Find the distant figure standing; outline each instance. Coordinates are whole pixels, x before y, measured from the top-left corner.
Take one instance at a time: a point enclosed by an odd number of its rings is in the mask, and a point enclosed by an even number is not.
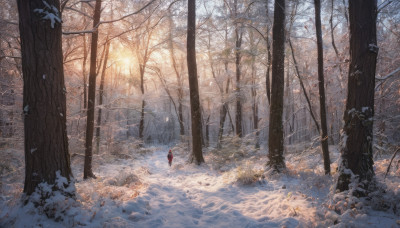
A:
[[[167,156],[169,165],[170,167],[172,165],[173,155],[171,150],[170,149]]]

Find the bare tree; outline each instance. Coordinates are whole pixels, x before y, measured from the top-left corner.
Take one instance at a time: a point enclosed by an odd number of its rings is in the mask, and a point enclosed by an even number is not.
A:
[[[196,9],[195,0],[188,0],[188,13],[187,36],[187,62],[189,78],[190,100],[191,111],[192,125],[192,162],[195,158],[196,163],[200,164],[204,162],[202,151],[202,128],[201,113],[197,72],[196,58],[195,45],[196,13]]]
[[[86,34],[82,34],[83,44],[83,54],[82,65],[83,83],[83,100],[84,104],[83,108],[86,109],[87,107],[87,73],[86,69],[87,59],[88,54],[87,41]],[[85,2],[81,2],[81,10],[84,14],[85,12],[85,8],[84,6]],[[86,30],[86,16],[83,16],[83,24],[85,27]]]
[[[270,168],[277,172],[279,172],[285,168],[283,153],[284,148],[283,145],[283,127],[282,122],[283,106],[284,84],[284,70],[285,48],[285,0],[275,0],[273,30],[273,42],[272,46],[273,50],[272,55],[272,78],[271,99],[269,127],[269,136],[268,140],[269,150],[268,157],[269,159],[268,164]]]
[[[266,83],[266,88],[268,103],[269,104],[272,102],[270,101],[271,95],[271,87],[270,76],[271,60],[272,56],[271,55],[271,51],[269,35],[270,30],[269,13],[269,0],[266,0],[265,6],[266,10],[266,16],[267,20],[266,29],[267,30],[266,35],[267,53],[267,59],[268,57],[267,64]]]
[[[68,184],[72,184],[70,178],[72,175],[70,165],[70,158],[68,148],[68,142],[66,128],[66,91],[64,80],[61,34],[61,25],[60,4],[59,0],[47,0],[49,1],[34,0],[26,1],[22,0],[18,0],[19,21],[21,44],[22,66],[24,87],[23,96],[24,129],[25,135],[25,177],[24,192],[29,195],[34,192],[39,183],[46,182],[50,184],[54,184],[58,173],[68,179]],[[50,19],[46,19],[48,14],[55,16]],[[59,187],[55,184],[55,188]]]
[[[376,0],[351,0],[349,4],[350,34],[350,62],[348,80],[348,91],[344,116],[344,125],[341,137],[341,162],[339,165],[339,175],[336,188],[340,191],[348,190],[352,180],[351,173],[355,175],[355,179],[360,185],[359,187],[366,189],[374,176],[373,163],[373,153],[372,149],[373,137],[374,97],[376,64],[378,51],[377,42],[376,29],[377,4]]]
[[[96,28],[92,34],[91,43],[90,66],[89,78],[88,99],[87,117],[86,134],[85,149],[84,172],[84,179],[91,178],[96,178],[92,170],[92,156],[93,152],[92,148],[93,144],[94,122],[95,95],[96,85],[96,78],[97,74],[96,69],[97,57],[98,35],[98,30],[97,28],[100,21],[101,7],[101,0],[96,0],[93,19],[93,28]]]
[[[242,58],[241,54],[241,49],[243,33],[243,29],[241,28],[241,24],[239,23],[238,10],[238,4],[237,0],[234,0],[233,12],[233,16],[235,32],[235,58],[236,80],[236,114],[235,118],[236,126],[236,135],[240,137],[244,136],[243,135],[242,130],[242,114],[241,93],[241,58]]]
[[[322,38],[321,19],[321,4],[320,0],[314,0],[315,9],[316,33],[317,38],[318,60],[318,75],[319,95],[320,107],[321,129],[321,145],[323,156],[324,162],[324,166],[325,174],[330,174],[330,161],[328,145],[327,122],[326,116],[325,93],[324,71],[323,62],[323,42]]]

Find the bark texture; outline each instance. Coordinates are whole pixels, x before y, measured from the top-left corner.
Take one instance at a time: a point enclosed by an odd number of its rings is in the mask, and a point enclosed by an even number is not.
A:
[[[83,82],[83,100],[84,104],[83,109],[86,110],[87,106],[87,77],[86,66],[88,53],[86,38],[86,34],[84,34],[82,35],[83,43],[83,59],[82,64]],[[81,11],[85,13],[85,9],[84,4],[86,3],[81,2]],[[86,17],[83,17],[84,30],[85,28],[86,30]],[[84,111],[83,112],[84,114]]]
[[[196,15],[196,9],[195,0],[188,0],[188,13],[187,36],[187,62],[189,79],[190,99],[191,112],[192,126],[192,156],[196,163],[200,164],[204,162],[202,151],[202,130],[201,113],[198,84],[196,60],[195,41]]]
[[[317,41],[318,63],[318,75],[319,95],[320,107],[321,129],[321,146],[323,155],[324,163],[324,168],[325,174],[330,174],[330,159],[328,145],[328,137],[327,120],[326,115],[325,92],[324,74],[323,57],[323,42],[322,38],[321,19],[321,4],[320,0],[314,0],[315,10],[316,31]]]
[[[237,136],[242,137],[243,133],[242,132],[242,115],[241,94],[241,53],[242,37],[243,33],[241,28],[239,28],[238,17],[238,4],[237,0],[235,0],[234,3],[234,9],[235,31],[235,58],[236,80],[236,117],[235,115],[236,134]]]
[[[266,7],[267,26],[266,24],[267,30],[266,35],[267,53],[268,60],[267,61],[266,83],[266,90],[268,102],[269,105],[272,102],[270,101],[271,95],[271,86],[270,77],[271,59],[272,59],[271,52],[270,38],[269,34],[270,30],[269,14],[269,0],[266,1],[265,9]]]
[[[344,115],[344,126],[341,137],[341,162],[339,165],[339,175],[337,183],[337,190],[342,191],[347,190],[351,181],[351,172],[355,175],[355,179],[362,185],[358,186],[362,188],[367,188],[369,183],[374,178],[372,147],[373,135],[374,98],[375,78],[376,64],[378,51],[376,35],[376,24],[377,4],[376,0],[351,0],[349,4],[350,36],[350,62],[348,80],[348,91],[346,105],[346,109]]]
[[[61,21],[55,21],[53,24],[48,20],[42,18],[46,15],[34,10],[37,9],[42,9],[61,18],[59,0],[47,0],[48,4],[57,8],[57,11],[44,5],[43,1],[39,0],[18,0],[19,23],[21,43],[22,66],[23,76],[23,108],[25,143],[25,175],[24,192],[28,195],[34,192],[39,183],[46,182],[50,184],[55,184],[57,171],[70,182],[71,173],[67,134],[66,129],[66,91],[64,81],[61,30]]]
[[[91,178],[95,178],[92,169],[93,140],[94,126],[94,120],[95,102],[96,80],[97,73],[96,72],[97,53],[98,39],[98,28],[96,31],[92,33],[91,43],[90,64],[89,80],[88,97],[87,119],[86,132],[85,150],[84,171],[84,179]],[[97,26],[100,20],[101,6],[101,0],[96,0],[93,19],[93,28],[97,28]]]
[[[283,126],[282,122],[283,106],[284,84],[284,70],[285,48],[285,0],[275,0],[273,29],[272,58],[272,70],[271,99],[269,127],[269,134],[268,143],[269,151],[268,156],[269,160],[268,164],[271,169],[278,172],[285,168],[283,153],[284,149],[283,144]]]

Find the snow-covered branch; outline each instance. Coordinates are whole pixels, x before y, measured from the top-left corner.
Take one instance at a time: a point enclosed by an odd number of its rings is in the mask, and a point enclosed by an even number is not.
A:
[[[139,13],[149,6],[154,2],[157,0],[151,0],[151,1],[138,10],[129,14],[123,16],[117,19],[105,21],[101,21],[94,27],[97,28],[99,27],[99,25],[107,23],[111,23],[119,21],[131,16],[135,15]]]
[[[383,77],[375,77],[377,81],[378,80],[385,80],[393,76],[397,73],[400,72],[400,67],[398,68],[387,75]]]
[[[93,17],[77,9],[70,7],[65,7],[65,9],[71,10],[79,13],[91,19],[93,19]]]
[[[63,32],[63,35],[83,34],[84,33],[92,33],[96,31],[101,24],[112,23],[119,21],[120,21],[126,18],[137,14],[144,10],[146,8],[154,2],[157,0],[151,0],[151,1],[138,10],[136,11],[121,17],[117,19],[105,21],[101,21],[95,26],[94,26],[92,30],[78,31],[67,32]]]
[[[0,19],[0,23],[4,23],[8,24],[17,25],[18,26],[19,25],[18,22],[11,21],[2,19]]]
[[[384,8],[393,2],[393,0],[388,0],[382,3],[378,6],[377,13],[378,13]]]
[[[43,4],[45,5],[43,9],[34,9],[33,12],[37,13],[42,16],[42,19],[45,20],[50,20],[51,26],[51,28],[54,28],[55,23],[57,22],[61,24],[62,21],[60,17],[58,9],[53,5],[48,4],[47,2],[43,0]]]
[[[94,30],[90,30],[74,31],[62,32],[63,35],[70,35],[79,34],[92,33],[96,31],[98,29],[92,29]]]
[[[21,57],[19,56],[0,56],[0,59],[7,58],[21,59]]]

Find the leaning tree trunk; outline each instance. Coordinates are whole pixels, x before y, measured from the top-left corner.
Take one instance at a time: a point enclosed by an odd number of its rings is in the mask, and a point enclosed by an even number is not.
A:
[[[198,80],[197,75],[196,55],[195,48],[195,37],[196,19],[196,15],[195,11],[196,9],[195,0],[188,0],[188,14],[187,37],[187,62],[189,79],[190,99],[191,112],[192,124],[192,158],[195,159],[197,164],[200,164],[204,162],[202,151],[202,131],[201,112],[199,94]]]
[[[376,26],[377,4],[376,0],[351,0],[349,4],[350,34],[350,62],[348,80],[348,91],[346,105],[346,109],[344,115],[344,125],[341,137],[341,162],[339,165],[339,175],[336,188],[340,191],[348,190],[352,180],[351,173],[355,175],[355,179],[362,185],[358,187],[366,189],[374,176],[372,147],[373,139],[374,96],[376,63],[378,51],[376,35]]]
[[[279,172],[285,168],[283,153],[284,148],[283,145],[283,126],[282,122],[283,106],[284,84],[285,36],[285,0],[275,0],[273,31],[273,42],[272,49],[273,47],[272,60],[272,77],[271,100],[269,127],[269,136],[268,140],[269,146],[269,151],[268,156],[269,160],[268,164],[270,168],[277,172]]]
[[[95,8],[94,12],[93,21],[93,28],[96,28],[92,35],[91,44],[90,67],[89,79],[88,98],[87,118],[86,133],[85,149],[84,172],[84,179],[91,178],[96,178],[92,171],[92,156],[93,152],[92,148],[93,144],[94,122],[95,95],[96,85],[96,75],[97,77],[96,70],[97,53],[98,39],[98,31],[97,27],[100,20],[101,6],[101,0],[96,0]]]
[[[24,192],[28,195],[32,194],[40,183],[45,182],[49,184],[54,184],[58,174],[68,179],[68,184],[72,184],[70,179],[72,175],[70,165],[70,158],[68,148],[68,144],[66,122],[66,90],[64,82],[61,30],[61,25],[60,4],[59,0],[47,0],[48,6],[42,0],[18,0],[19,24],[20,31],[23,81],[24,85],[23,90],[23,108],[25,143],[25,175]],[[50,13],[57,17],[52,21],[44,19],[44,17]],[[43,9],[42,13],[36,9]],[[60,186],[54,185],[54,189]]]
[[[321,19],[321,5],[320,0],[314,0],[315,10],[316,32],[317,39],[318,63],[318,69],[319,93],[320,107],[321,129],[321,144],[324,162],[324,166],[325,174],[330,174],[330,161],[328,145],[328,134],[326,114],[325,95],[324,75],[323,60],[323,42],[322,38]]]

